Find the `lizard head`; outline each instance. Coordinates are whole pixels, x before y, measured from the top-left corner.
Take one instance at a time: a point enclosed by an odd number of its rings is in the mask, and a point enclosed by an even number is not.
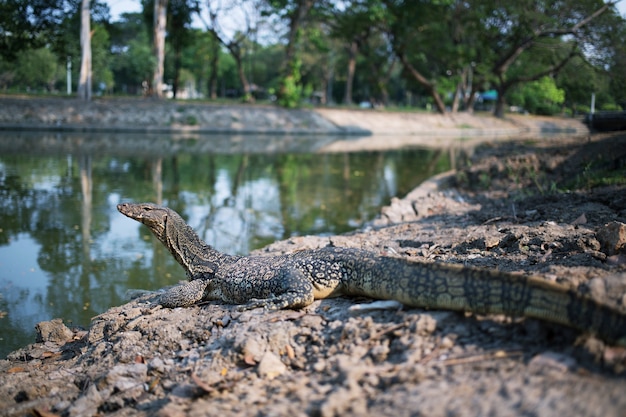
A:
[[[168,218],[173,213],[170,209],[151,203],[122,203],[117,205],[117,208],[119,212],[130,218],[138,221],[148,226],[155,236],[164,243],[166,233],[166,226]]]
[[[219,253],[200,239],[190,226],[186,224],[180,215],[171,209],[151,203],[122,203],[117,205],[118,211],[122,214],[146,225],[157,238],[172,254],[177,261],[186,271],[190,279],[200,273],[203,278],[214,275],[217,268],[217,263],[223,255]]]

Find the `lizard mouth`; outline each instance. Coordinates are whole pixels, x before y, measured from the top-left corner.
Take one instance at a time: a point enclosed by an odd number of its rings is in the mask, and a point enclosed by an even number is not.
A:
[[[148,203],[141,204],[123,203],[118,203],[117,208],[120,213],[149,227],[152,232],[160,239],[165,235],[165,233],[167,222],[167,214],[152,204]]]

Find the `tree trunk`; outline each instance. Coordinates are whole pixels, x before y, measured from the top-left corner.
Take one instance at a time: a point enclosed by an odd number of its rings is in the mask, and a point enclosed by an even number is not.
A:
[[[435,103],[435,106],[438,112],[445,115],[446,111],[445,104],[436,90],[435,85],[429,81],[410,64],[404,55],[405,54],[400,54],[399,58],[406,69],[408,70],[418,83],[420,83],[429,92]]]
[[[174,67],[175,75],[173,80],[172,91],[173,99],[176,99],[180,88],[180,73],[182,65],[181,62],[182,61],[180,48],[175,51]]]
[[[81,33],[80,37],[82,53],[81,60],[81,65],[78,88],[77,91],[78,97],[86,101],[90,101],[92,93],[92,70],[91,47],[90,11],[90,0],[82,0],[81,13]]]
[[[387,106],[389,101],[389,95],[387,87],[396,62],[395,58],[385,67],[382,65],[365,52],[364,57],[366,62],[369,62],[369,72],[367,77],[371,85],[375,86],[376,101],[378,105]]]
[[[455,91],[451,109],[452,114],[453,113],[457,113],[459,108],[460,101],[460,97],[462,96],[464,90],[462,85],[463,81],[459,81],[457,84],[456,90]]]
[[[473,83],[470,89],[470,93],[465,102],[465,107],[466,111],[470,114],[474,114],[474,107],[476,99],[477,92],[478,92],[474,84]]]
[[[168,0],[154,0],[154,22],[153,26],[154,36],[154,48],[155,62],[156,62],[153,75],[152,92],[153,97],[157,98],[161,98],[163,94],[164,63],[165,53],[165,41],[167,17],[167,4]]]
[[[352,40],[349,48],[348,63],[346,83],[345,89],[344,102],[345,105],[351,105],[353,102],[352,98],[353,92],[353,84],[355,72],[356,64],[356,58],[358,51],[358,45],[356,41]]]
[[[324,94],[324,99],[322,104],[326,106],[334,103],[333,94],[334,70],[335,63],[334,54],[331,50],[328,54],[328,58],[325,65],[325,69]]]
[[[282,77],[278,93],[279,99],[287,95],[289,80],[293,79],[296,74],[294,74],[294,69],[299,70],[297,51],[297,46],[300,34],[300,29],[303,22],[317,0],[297,0],[297,4],[295,10],[290,16],[288,39],[285,51],[285,59],[282,70]],[[297,79],[294,83],[299,83],[299,73]]]
[[[505,111],[505,104],[506,106],[504,95],[507,89],[504,84],[501,83],[497,88],[497,97],[495,106],[494,111],[494,116],[498,118],[503,118]]]
[[[218,76],[219,56],[220,44],[218,39],[214,37],[213,42],[212,54],[210,62],[210,74],[208,82],[209,91],[209,95],[212,100],[217,99],[217,86]]]
[[[246,102],[253,102],[254,100],[251,94],[250,85],[245,74],[243,63],[243,59],[239,51],[236,55],[231,49],[231,52],[236,62],[238,76],[243,90],[243,100]]]
[[[296,8],[294,12],[290,17],[288,39],[286,47],[285,61],[288,67],[291,63],[295,59],[296,49],[298,38],[298,34],[301,24],[306,17],[313,6],[316,0],[298,0]]]

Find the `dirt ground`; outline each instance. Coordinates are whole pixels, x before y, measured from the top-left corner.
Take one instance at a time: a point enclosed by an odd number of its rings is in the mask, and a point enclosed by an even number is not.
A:
[[[371,300],[342,298],[318,301],[301,311],[237,311],[234,306],[211,303],[184,309],[166,309],[152,305],[153,294],[95,316],[89,330],[68,329],[58,321],[39,324],[40,341],[10,354],[7,360],[0,361],[0,414],[8,416],[152,416],[341,416],[350,415],[437,416],[544,416],[548,415],[625,416],[626,410],[626,350],[564,327],[529,319],[487,316],[408,308],[366,308]],[[256,253],[266,255],[330,245],[357,247],[430,261],[445,262],[537,274],[548,280],[563,282],[626,311],[626,252],[618,223],[626,223],[626,133],[505,142],[482,146],[464,158],[460,170],[434,178],[402,199],[394,199],[368,227],[350,234],[330,237],[300,237],[272,244]]]

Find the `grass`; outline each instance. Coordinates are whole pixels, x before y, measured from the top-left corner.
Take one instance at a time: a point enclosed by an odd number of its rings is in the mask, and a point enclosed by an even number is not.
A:
[[[576,189],[588,189],[605,186],[617,186],[626,185],[626,167],[622,167],[617,169],[612,169],[601,167],[594,168],[594,163],[592,161],[586,165],[581,174],[577,175],[574,179],[564,184],[568,187]]]

